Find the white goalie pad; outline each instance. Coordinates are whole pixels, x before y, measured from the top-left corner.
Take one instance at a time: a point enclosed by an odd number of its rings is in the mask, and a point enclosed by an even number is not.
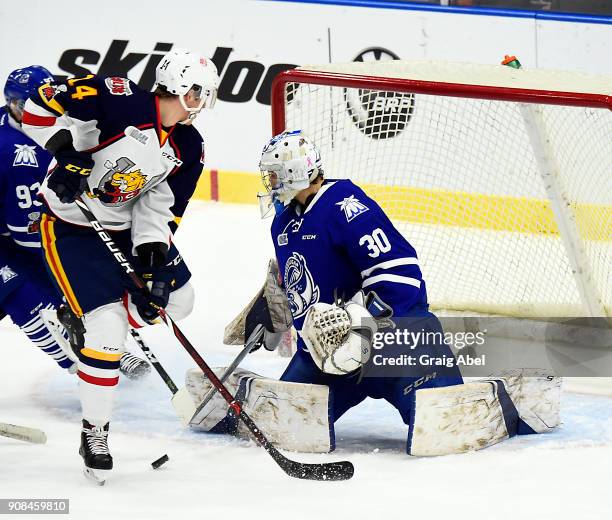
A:
[[[488,379],[447,387],[420,389],[415,392],[414,412],[411,419],[407,453],[417,456],[433,456],[467,452],[484,448],[516,435],[548,432],[560,424],[560,405],[561,379],[542,370],[524,369],[505,373]]]
[[[242,369],[237,369],[227,380],[225,384],[229,391],[243,404],[243,408],[275,446],[282,449],[301,452],[326,453],[334,449],[335,436],[329,409],[329,390],[328,386],[285,382],[266,378]],[[190,427],[197,430],[216,433],[236,433],[243,438],[251,438],[247,428],[241,422],[228,415],[228,404],[217,392],[199,415],[202,419],[196,423],[192,420]],[[186,372],[186,387],[195,403],[200,403],[212,386],[203,373],[196,368]],[[224,372],[225,368],[216,368],[212,370],[219,376]]]

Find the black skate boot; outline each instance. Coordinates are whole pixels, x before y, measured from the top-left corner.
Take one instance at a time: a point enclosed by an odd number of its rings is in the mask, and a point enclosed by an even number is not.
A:
[[[84,473],[87,478],[94,481],[99,485],[104,485],[107,475],[113,467],[113,459],[109,452],[107,439],[109,427],[109,422],[102,426],[94,426],[84,419],[81,437],[81,443],[79,453],[83,458],[84,462]]]
[[[144,360],[126,351],[120,358],[120,372],[127,377],[132,380],[140,379],[149,374],[151,369],[150,365]]]

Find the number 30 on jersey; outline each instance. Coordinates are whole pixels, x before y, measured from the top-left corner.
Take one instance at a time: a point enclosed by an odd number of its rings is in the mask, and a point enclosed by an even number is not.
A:
[[[365,245],[369,251],[368,256],[372,258],[376,258],[382,253],[388,253],[391,249],[391,244],[382,229],[376,228],[371,234],[362,236],[359,241],[359,245],[361,246]]]

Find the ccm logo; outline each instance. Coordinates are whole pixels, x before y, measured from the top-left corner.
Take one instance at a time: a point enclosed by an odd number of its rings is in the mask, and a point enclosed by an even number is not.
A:
[[[177,166],[181,166],[183,163],[183,161],[164,151],[163,153],[162,151],[162,156],[170,162],[174,163]]]

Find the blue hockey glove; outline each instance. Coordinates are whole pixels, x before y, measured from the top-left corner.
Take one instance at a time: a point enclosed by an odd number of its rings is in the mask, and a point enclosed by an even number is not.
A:
[[[88,189],[87,179],[94,165],[91,155],[83,152],[79,152],[71,149],[56,152],[55,158],[57,162],[57,166],[52,171],[47,182],[49,188],[54,191],[62,203],[72,203],[74,200]]]
[[[132,290],[132,301],[143,319],[150,324],[155,322],[160,308],[165,308],[168,303],[170,293],[175,283],[172,272],[165,268],[167,258],[168,248],[166,244],[158,242],[140,244],[136,250],[142,270],[141,276],[148,289]]]

